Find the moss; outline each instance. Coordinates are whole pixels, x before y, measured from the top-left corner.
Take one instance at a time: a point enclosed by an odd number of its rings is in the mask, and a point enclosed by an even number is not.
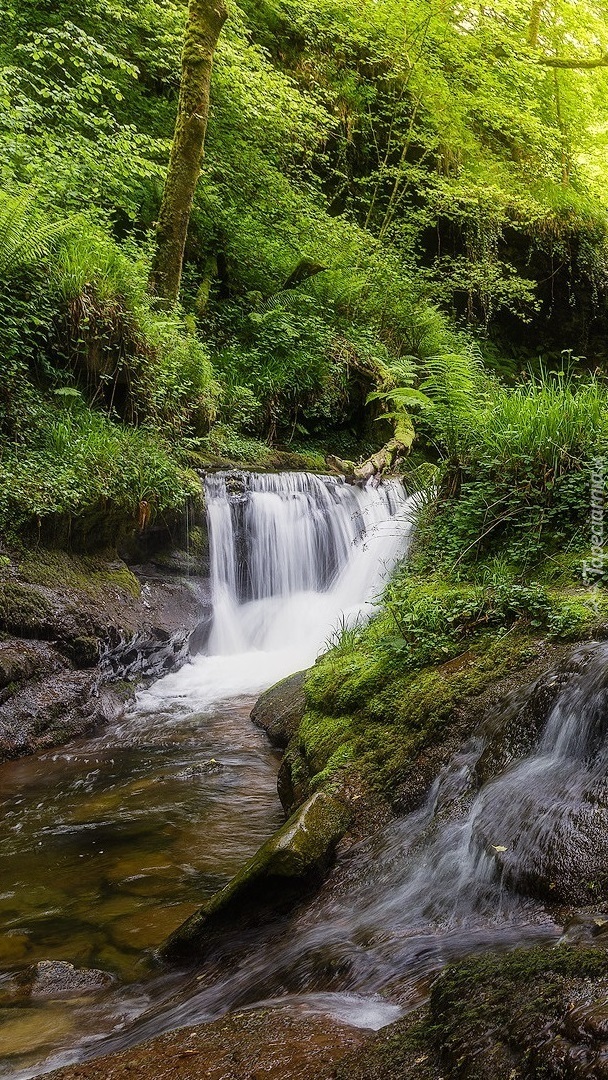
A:
[[[447,968],[432,989],[427,1027],[428,1040],[440,1046],[442,1059],[452,1066],[455,1075],[478,1076],[482,1080],[501,1074],[496,1065],[508,1061],[519,1066],[515,1075],[535,1077],[554,1075],[551,1070],[545,1071],[545,1051],[551,1040],[552,1028],[560,1029],[562,1016],[568,1010],[573,990],[581,1001],[581,992],[594,999],[594,980],[604,980],[608,975],[608,954],[602,949],[561,946],[557,948],[537,947],[529,949],[520,948],[501,956],[484,956],[471,959]],[[579,1075],[569,1071],[566,1064],[562,1076]],[[598,987],[604,997],[605,987]]]
[[[34,637],[49,630],[53,614],[51,604],[40,590],[26,586],[3,576],[0,580],[0,629],[24,637]]]
[[[206,947],[213,931],[220,927],[233,925],[235,916],[256,920],[265,908],[276,909],[296,901],[307,882],[320,876],[329,866],[338,842],[347,830],[351,817],[348,807],[341,801],[324,792],[318,792],[311,796],[300,808],[255,854],[237,875],[171,935],[162,951],[166,955],[171,956]]]
[[[448,966],[434,984],[428,1006],[388,1027],[338,1066],[335,1080],[435,1080],[440,1077],[450,1080],[540,1080],[552,1075],[568,1078],[603,1075],[603,1071],[578,1071],[581,1059],[589,1069],[589,1046],[578,1047],[575,1042],[572,1057],[568,1059],[568,1045],[562,1034],[563,1018],[569,1014],[571,1000],[597,1002],[602,1010],[608,973],[608,952],[595,948],[535,946],[497,955],[477,956]],[[554,1071],[549,1060],[554,1039],[560,1067]]]
[[[377,631],[384,623],[379,619],[377,624],[362,633],[351,651],[329,653],[316,664],[306,683],[307,710],[298,732],[298,752],[308,771],[312,787],[317,788],[347,764],[354,764],[374,789],[390,800],[416,756],[429,744],[438,740],[452,725],[456,708],[484,692],[495,682],[525,667],[538,656],[539,641],[527,633],[503,632],[478,634],[465,651],[441,663],[411,670],[399,656],[385,649],[374,658],[369,641],[382,643]],[[291,759],[292,772],[297,768],[293,745]]]
[[[20,562],[19,571],[21,579],[25,582],[50,588],[66,588],[85,593],[93,599],[101,598],[108,587],[116,588],[127,593],[134,598],[138,598],[141,592],[139,583],[127,566],[110,553],[109,557],[87,555],[79,556],[55,549],[38,548],[36,551],[27,553]]]
[[[404,566],[386,590],[384,610],[364,629],[344,631],[333,648],[318,661],[306,681],[306,713],[300,727],[297,747],[290,746],[289,766],[295,784],[301,791],[305,772],[313,789],[330,780],[344,765],[354,764],[375,790],[394,803],[394,793],[417,756],[452,732],[456,713],[508,675],[527,680],[526,670],[549,641],[581,641],[603,632],[603,623],[608,617],[608,592],[584,588],[575,580],[572,559],[560,564],[550,587],[536,580],[522,585],[495,566],[486,568],[487,581],[480,566],[475,580],[451,579],[440,573],[426,577],[417,571],[415,562]]]

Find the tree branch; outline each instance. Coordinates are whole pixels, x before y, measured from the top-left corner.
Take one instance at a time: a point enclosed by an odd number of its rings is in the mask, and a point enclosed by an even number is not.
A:
[[[608,67],[608,53],[598,57],[562,57],[540,56],[535,58],[536,62],[541,65],[559,69],[570,69],[587,70]]]

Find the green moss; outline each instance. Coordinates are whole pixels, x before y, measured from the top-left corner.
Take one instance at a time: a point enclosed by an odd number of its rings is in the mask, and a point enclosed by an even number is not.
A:
[[[140,584],[127,566],[114,557],[111,561],[100,556],[78,556],[56,549],[39,548],[35,551],[26,553],[19,566],[20,577],[25,582],[50,588],[67,588],[82,592],[94,599],[101,598],[108,587],[120,589],[135,599],[140,596]]]
[[[52,616],[52,608],[48,600],[41,591],[11,580],[7,577],[1,577],[0,582],[0,629],[25,637],[35,636],[45,631],[49,627]]]
[[[428,1041],[440,1045],[443,1059],[456,1064],[463,1075],[473,1075],[469,1070],[481,1059],[484,1063],[479,1080],[498,1075],[496,1065],[510,1055],[521,1062],[522,1075],[538,1077],[548,1075],[542,1062],[551,1025],[559,1022],[569,1006],[572,992],[584,990],[587,997],[593,999],[593,990],[585,981],[607,978],[608,974],[608,954],[604,949],[562,946],[557,948],[539,947],[515,950],[501,956],[486,956],[470,959],[447,968],[432,990],[427,1028]],[[564,1076],[572,1075],[566,1068]]]
[[[447,966],[433,986],[429,1006],[387,1028],[339,1064],[336,1074],[337,1080],[403,1080],[433,1080],[440,1076],[450,1080],[489,1080],[524,1077],[537,1080],[550,1076],[579,1076],[577,1069],[570,1070],[564,1053],[559,1054],[561,1024],[574,994],[577,1000],[597,1000],[601,1011],[605,996],[605,979],[608,974],[608,953],[597,948],[535,946],[497,955],[478,956]],[[548,1067],[547,1057],[553,1036],[558,1037],[559,1072]],[[568,1044],[561,1039],[564,1052]]]
[[[299,730],[300,764],[291,747],[290,768],[300,782],[307,769],[313,788],[327,781],[346,764],[353,763],[388,800],[417,755],[450,732],[457,709],[489,689],[497,681],[518,672],[526,679],[526,666],[535,659],[542,642],[584,640],[601,631],[602,621],[608,618],[608,592],[583,588],[572,575],[578,562],[574,557],[559,562],[560,586],[553,580],[551,587],[534,580],[521,584],[495,560],[477,569],[476,580],[459,580],[437,573],[426,578],[416,568],[416,561],[403,567],[386,590],[384,610],[362,630],[346,629],[310,672],[306,684],[307,710]]]

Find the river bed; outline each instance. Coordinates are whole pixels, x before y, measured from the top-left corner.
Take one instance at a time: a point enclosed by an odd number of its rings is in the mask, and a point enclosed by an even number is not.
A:
[[[79,967],[98,967],[116,976],[116,989],[82,1003],[42,1001],[0,1008],[0,1044],[4,1055],[0,1076],[12,1077],[53,1050],[134,1020],[170,984],[173,976],[159,977],[152,950],[228,879],[284,819],[276,791],[277,758],[265,738],[248,720],[254,698],[242,697],[189,712],[179,705],[147,712],[145,702],[123,722],[106,729],[99,736],[1,766],[2,816],[0,851],[0,957],[4,971],[45,960],[65,960]]]

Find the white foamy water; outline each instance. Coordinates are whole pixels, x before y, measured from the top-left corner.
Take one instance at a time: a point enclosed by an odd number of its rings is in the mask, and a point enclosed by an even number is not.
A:
[[[140,695],[139,706],[144,713],[172,704],[176,711],[206,708],[215,702],[258,693],[286,675],[311,665],[340,626],[360,623],[372,615],[388,575],[406,550],[411,529],[412,503],[397,480],[359,488],[334,478],[301,473],[279,474],[249,474],[217,473],[206,478],[205,487],[209,528],[213,617],[207,652]]]

